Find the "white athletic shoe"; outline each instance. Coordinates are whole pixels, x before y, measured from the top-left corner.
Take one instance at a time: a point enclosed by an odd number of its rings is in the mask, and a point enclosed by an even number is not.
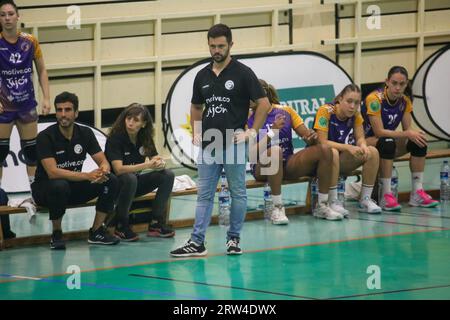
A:
[[[314,211],[313,214],[315,217],[330,220],[341,220],[343,219],[343,215],[338,212],[337,212],[330,208],[327,204],[323,203],[320,203]]]
[[[331,203],[330,208],[335,211],[341,214],[344,218],[348,217],[349,213],[349,211],[343,207],[343,206],[340,201],[336,200],[333,200]]]
[[[364,199],[359,202],[359,207],[358,211],[361,212],[372,214],[377,214],[381,213],[382,209],[382,208],[375,203],[371,198],[366,196]]]
[[[285,209],[283,206],[279,207],[278,206],[274,206],[271,216],[271,218],[272,224],[277,225],[285,225],[289,223],[289,221],[285,213]]]

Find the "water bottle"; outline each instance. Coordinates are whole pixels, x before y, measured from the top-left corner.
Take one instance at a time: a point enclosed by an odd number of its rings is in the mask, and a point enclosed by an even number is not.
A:
[[[317,207],[318,201],[318,181],[317,177],[313,177],[311,180],[310,185],[310,192],[311,200],[310,198],[311,208],[313,212]]]
[[[341,205],[344,206],[345,200],[345,187],[346,177],[340,176],[339,176],[337,189],[338,195],[338,200]]]
[[[383,182],[382,184],[381,179],[382,178],[378,177],[378,204],[380,204],[382,200],[383,196]]]
[[[227,226],[229,225],[230,215],[230,196],[224,171],[222,171],[221,178],[221,185],[219,193],[219,225],[222,226]]]
[[[266,220],[270,220],[273,209],[273,203],[271,195],[271,189],[268,183],[269,182],[266,182],[263,189],[264,197],[264,219]]]
[[[449,172],[450,168],[447,160],[445,160],[442,165],[440,171],[440,199],[441,203],[448,203],[450,199],[450,194],[449,177]]]
[[[397,200],[398,202],[398,172],[395,166],[394,165],[392,169],[391,182],[391,191],[394,196]]]

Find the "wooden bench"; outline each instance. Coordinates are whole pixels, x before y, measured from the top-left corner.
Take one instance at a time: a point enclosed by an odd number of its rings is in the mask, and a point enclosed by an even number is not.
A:
[[[50,235],[46,235],[30,236],[4,240],[0,220],[0,251],[6,246],[8,247],[24,245],[48,243],[50,240]],[[286,208],[286,215],[296,214],[310,213],[311,209],[310,198],[310,189],[308,185],[306,200],[304,206],[294,206]],[[450,149],[441,149],[437,150],[429,150],[426,159],[432,159],[450,157]],[[18,208],[6,206],[0,206],[0,215],[15,214],[21,214],[26,213],[25,208]],[[78,231],[65,233],[65,237],[69,240],[87,238],[89,232],[85,230],[83,231]],[[194,219],[190,218],[187,219],[169,221],[175,228],[188,227],[193,225]],[[260,210],[247,212],[246,220],[262,219],[264,213]],[[172,197],[180,196],[193,195],[197,193],[197,188],[193,188],[187,190],[172,192]],[[306,176],[293,180],[284,180],[283,185],[309,182],[311,178]],[[260,188],[264,186],[264,182],[250,180],[246,182],[247,189]],[[154,200],[156,193],[153,192],[137,198],[136,197],[135,202],[144,201],[149,201]],[[135,232],[143,232],[147,228],[146,224],[132,226]],[[71,208],[95,206],[96,201],[93,200],[82,205],[69,207]],[[394,161],[408,161],[410,158],[410,154],[394,159]],[[218,218],[216,215],[212,217],[211,224],[217,224]],[[404,201],[408,195],[405,192],[405,195],[399,195],[399,200]],[[351,175],[360,175],[361,171],[355,170]],[[430,192],[435,197],[439,196],[434,192]],[[46,208],[38,208],[38,211],[46,210]]]
[[[0,220],[0,250],[9,247],[47,243],[50,241],[50,235],[43,235],[29,236],[10,239],[4,239],[4,238]],[[0,215],[17,214],[22,214],[26,213],[26,209],[21,207],[0,206]],[[81,239],[89,237],[87,229],[82,231],[68,232],[63,234],[67,240]],[[308,198],[305,206],[294,206],[287,208],[287,214],[306,213],[310,211],[309,198]],[[173,227],[178,228],[192,226],[194,221],[193,217],[192,218],[170,221],[169,222]],[[197,194],[197,187],[185,190],[172,192],[171,197],[191,195]],[[253,220],[262,218],[263,214],[260,209],[255,211],[247,212],[246,220]],[[134,199],[134,202],[147,201],[155,200],[156,193],[152,192]],[[264,186],[264,182],[250,180],[246,182],[247,189],[259,188]],[[293,180],[287,180],[283,181],[283,185],[299,183],[309,182],[310,178],[308,177],[303,177]],[[68,209],[75,208],[79,208],[95,206],[96,202],[96,198],[84,204],[73,206],[69,206]],[[135,232],[142,232],[146,230],[148,224],[140,224],[132,226]],[[219,222],[217,216],[213,216],[211,222],[213,225]],[[47,211],[48,209],[44,207],[37,207],[37,212]],[[167,211],[169,213],[170,206]],[[217,192],[220,190],[217,187]]]
[[[450,148],[448,149],[444,149],[428,150],[427,154],[426,159],[432,159],[441,158],[450,157]],[[409,161],[410,159],[410,155],[409,153],[407,154],[397,158],[394,160],[395,162],[402,161]]]

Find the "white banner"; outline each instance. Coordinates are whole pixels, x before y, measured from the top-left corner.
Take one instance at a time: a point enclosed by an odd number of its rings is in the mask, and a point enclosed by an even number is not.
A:
[[[448,89],[450,77],[450,46],[446,46],[433,54],[423,63],[417,71],[413,79],[412,90],[413,88],[414,102],[413,115],[414,119],[421,129],[433,136],[439,139],[450,141],[450,124],[449,120],[448,103],[450,100],[450,90]]]
[[[351,79],[342,68],[325,56],[314,52],[300,52],[291,54],[281,54],[240,58],[236,56],[238,60],[251,68],[258,77],[274,85],[278,92],[281,104],[290,105],[299,113],[308,127],[312,128],[312,122],[317,110],[321,105],[331,101],[346,85],[352,83]],[[211,60],[205,59],[192,66],[179,76],[173,85],[166,100],[165,119],[167,126],[166,140],[174,158],[185,166],[194,168],[199,149],[191,143],[190,104],[194,79],[198,71],[208,64]],[[296,149],[304,147],[302,141],[293,133],[293,142]]]
[[[20,138],[15,126],[14,126],[11,137],[10,146],[10,152],[4,163],[2,182],[2,187],[7,193],[16,192],[30,192],[30,190],[27,173],[20,146]],[[90,127],[93,131],[103,151],[104,149],[106,141],[106,136],[98,129]],[[98,167],[88,154],[83,166],[83,171],[91,171]],[[55,124],[55,122],[38,123],[38,133],[49,126]],[[87,125],[80,124],[79,125],[85,126]]]

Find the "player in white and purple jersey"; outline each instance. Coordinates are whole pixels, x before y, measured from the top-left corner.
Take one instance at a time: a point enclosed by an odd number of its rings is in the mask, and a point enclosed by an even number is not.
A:
[[[0,185],[2,174],[2,165],[10,150],[10,137],[14,124],[17,127],[21,141],[21,147],[27,168],[30,184],[33,182],[36,168],[36,143],[38,115],[36,109],[37,104],[33,87],[33,60],[35,64],[39,78],[40,86],[43,92],[42,112],[47,115],[50,110],[48,77],[39,43],[33,36],[19,31],[18,26],[19,14],[18,9],[13,0],[1,0],[0,5],[0,24],[1,28],[0,39]]]
[[[393,66],[388,73],[384,88],[373,91],[366,98],[361,109],[365,122],[365,129],[368,145],[376,146],[380,155],[380,179],[382,186],[382,196],[380,203],[383,209],[389,211],[400,210],[401,206],[391,191],[391,177],[394,158],[411,152],[410,164],[412,185],[409,204],[413,206],[428,207],[436,207],[439,203],[423,190],[423,174],[425,166],[425,157],[427,153],[427,140],[424,132],[412,128],[412,103],[410,98],[404,93],[408,86],[408,71],[402,66]],[[403,131],[396,130],[401,123]]]
[[[329,220],[342,220],[343,216],[328,201],[328,194],[332,170],[333,156],[331,148],[326,145],[315,144],[316,136],[314,131],[307,128],[301,118],[291,106],[281,106],[276,91],[274,87],[263,80],[259,80],[269,99],[271,107],[264,124],[257,135],[258,156],[257,163],[251,163],[252,173],[257,181],[268,181],[271,189],[274,208],[271,217],[272,224],[285,224],[289,222],[282,203],[281,188],[283,178],[288,179],[296,179],[303,176],[319,176],[319,203],[313,214],[317,217]],[[292,129],[310,146],[295,153],[292,142]],[[252,128],[254,120],[254,113],[249,117],[247,125]],[[272,166],[277,167],[273,171]]]
[[[381,209],[371,198],[372,193],[377,174],[379,163],[379,157],[377,149],[371,146],[368,147],[365,140],[363,126],[363,119],[359,111],[361,100],[361,92],[358,86],[351,84],[346,86],[334,100],[333,103],[323,105],[318,109],[314,123],[314,128],[318,133],[319,142],[330,146],[333,150],[335,162],[334,163],[336,170],[333,170],[332,185],[336,186],[340,174],[346,176],[354,170],[362,165],[362,187],[359,204],[359,211],[370,213],[380,213]],[[332,202],[337,199],[337,191],[335,186],[330,191],[330,198]],[[344,209],[343,215],[348,215],[348,211]]]

